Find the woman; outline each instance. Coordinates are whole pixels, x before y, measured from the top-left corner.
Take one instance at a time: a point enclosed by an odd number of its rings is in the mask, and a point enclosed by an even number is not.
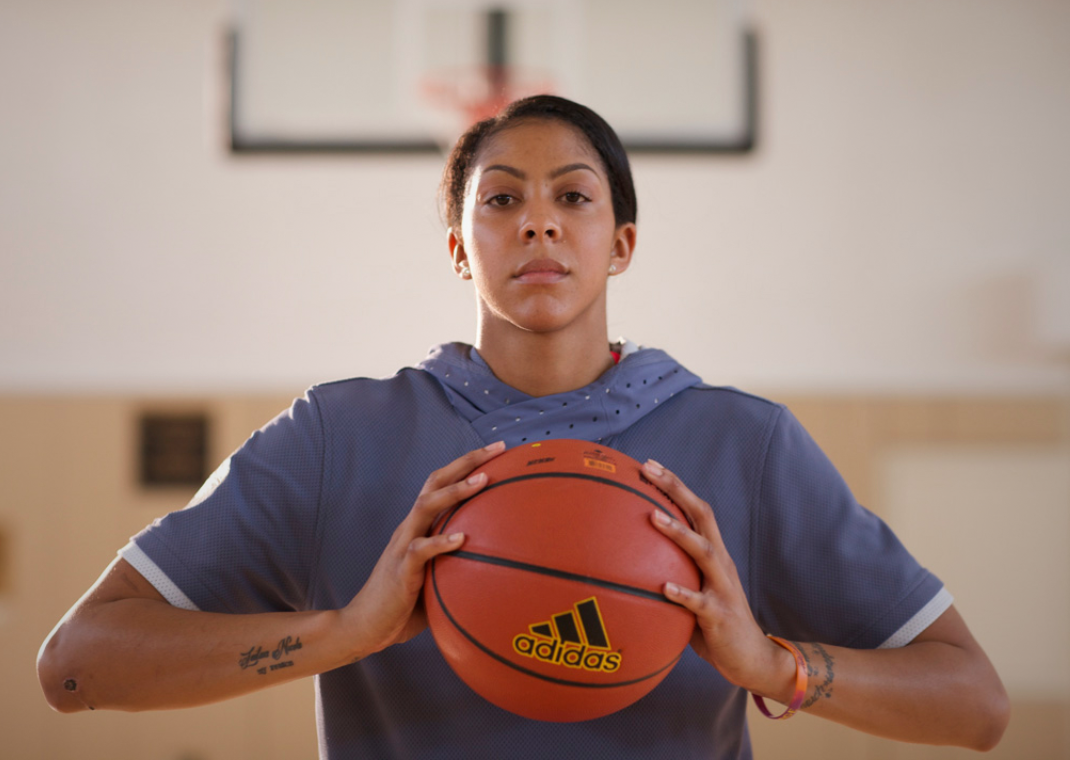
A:
[[[749,758],[745,718],[746,692],[894,739],[988,749],[999,740],[1007,721],[1007,699],[998,677],[936,578],[918,566],[881,522],[858,506],[829,463],[785,408],[735,391],[709,387],[661,351],[608,343],[606,281],[628,270],[636,243],[636,203],[627,158],[615,134],[596,113],[567,100],[542,95],[519,102],[463,135],[450,157],[443,183],[451,260],[458,277],[474,282],[479,318],[476,345],[441,345],[419,366],[384,380],[355,379],[316,387],[230,457],[187,507],[139,533],[50,635],[39,656],[39,677],[55,710],[170,708],[207,703],[316,673],[322,757],[544,757],[567,746],[569,756]],[[436,515],[478,492],[487,481],[472,471],[507,448],[540,436],[600,440],[643,461],[646,475],[680,505],[694,526],[651,521],[695,559],[705,578],[699,590],[666,585],[665,596],[693,611],[698,622],[691,649],[661,685],[638,703],[605,718],[576,724],[546,724],[517,718],[475,697],[445,666],[427,632],[418,601],[428,559],[463,546],[463,534],[426,537]]]

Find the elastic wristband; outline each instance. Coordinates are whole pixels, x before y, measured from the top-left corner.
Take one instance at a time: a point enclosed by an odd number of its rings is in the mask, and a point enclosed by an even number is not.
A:
[[[776,636],[768,635],[769,639],[791,652],[796,662],[796,686],[794,695],[785,712],[778,716],[772,715],[766,706],[763,698],[756,694],[752,694],[755,702],[761,713],[768,718],[776,720],[781,720],[789,718],[796,713],[804,700],[808,684],[808,672],[805,660],[800,650],[792,643]]]

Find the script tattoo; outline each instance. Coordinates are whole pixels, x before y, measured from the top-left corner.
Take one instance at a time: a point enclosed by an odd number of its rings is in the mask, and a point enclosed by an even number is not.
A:
[[[240,653],[239,666],[243,670],[255,667],[258,674],[262,675],[285,668],[293,667],[294,663],[290,660],[279,662],[283,657],[303,647],[299,636],[295,639],[291,636],[287,636],[279,641],[274,650],[265,651],[262,646],[257,645],[244,652]],[[260,661],[270,657],[277,662],[273,664],[258,666]]]
[[[832,698],[832,685],[835,679],[834,667],[835,663],[834,657],[819,643],[815,643],[810,645],[816,654],[821,656],[825,665],[825,677],[823,682],[815,687],[812,696],[803,703],[802,708],[806,709],[817,703],[822,698]],[[805,654],[805,650],[800,647],[804,654],[809,676],[815,676],[820,673],[811,663],[809,657]]]
[[[245,669],[256,666],[259,660],[269,657],[270,652],[265,652],[261,646],[250,647],[248,651],[241,653],[239,663],[241,669]]]
[[[302,648],[302,644],[299,636],[295,642],[291,636],[288,636],[281,640],[276,648],[272,653],[273,659],[278,660],[284,655],[287,655],[291,652]]]

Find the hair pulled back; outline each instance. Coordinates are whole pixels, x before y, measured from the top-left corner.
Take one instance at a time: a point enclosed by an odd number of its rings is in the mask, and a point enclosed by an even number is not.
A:
[[[616,226],[637,221],[637,200],[628,158],[620,139],[607,122],[590,108],[561,97],[549,95],[537,95],[514,101],[495,116],[474,124],[458,140],[448,157],[439,190],[445,222],[459,234],[465,193],[475,160],[480,150],[488,140],[502,131],[526,121],[541,120],[556,120],[572,126],[581,132],[600,157],[610,186]]]

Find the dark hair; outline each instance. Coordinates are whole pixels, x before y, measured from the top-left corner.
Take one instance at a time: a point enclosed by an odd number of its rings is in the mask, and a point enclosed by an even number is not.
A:
[[[581,131],[600,157],[610,185],[615,221],[617,226],[637,220],[637,201],[628,158],[620,139],[607,122],[590,108],[560,97],[549,95],[537,95],[514,101],[495,116],[477,123],[468,129],[458,140],[448,157],[440,186],[440,196],[445,223],[459,233],[465,192],[474,161],[480,149],[488,139],[510,127],[529,120],[556,120],[572,126]]]

